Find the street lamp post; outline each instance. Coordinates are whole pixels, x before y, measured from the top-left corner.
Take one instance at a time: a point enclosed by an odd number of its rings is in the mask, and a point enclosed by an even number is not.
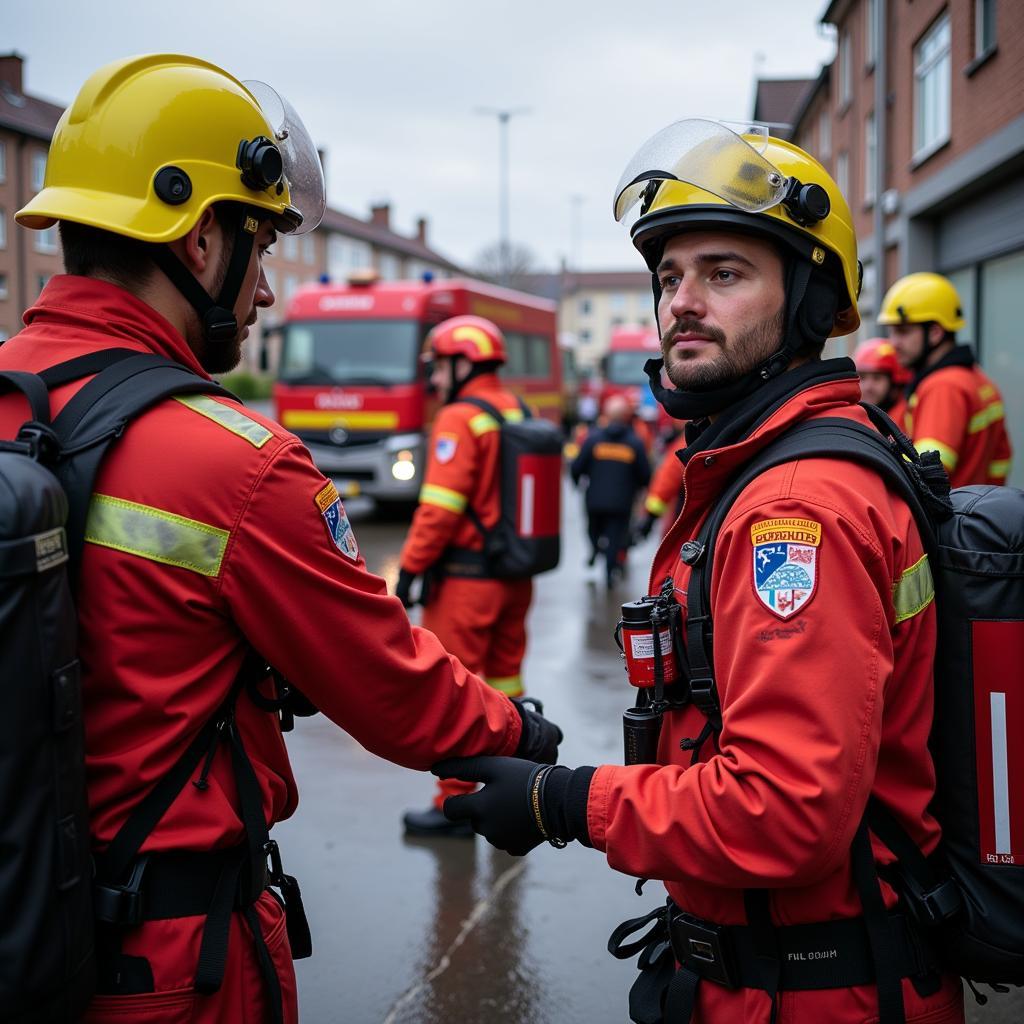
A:
[[[509,176],[508,123],[513,116],[529,113],[531,108],[504,109],[480,107],[475,112],[487,116],[497,116],[499,125],[499,273],[502,284],[508,285],[510,273],[509,197]]]

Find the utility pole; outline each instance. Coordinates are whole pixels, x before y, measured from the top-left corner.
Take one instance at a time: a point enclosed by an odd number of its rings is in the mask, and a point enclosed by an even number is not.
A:
[[[530,108],[503,109],[484,107],[478,107],[476,113],[487,116],[496,116],[499,124],[499,273],[502,284],[508,286],[510,275],[509,193],[509,169],[508,124],[512,116],[530,113]]]

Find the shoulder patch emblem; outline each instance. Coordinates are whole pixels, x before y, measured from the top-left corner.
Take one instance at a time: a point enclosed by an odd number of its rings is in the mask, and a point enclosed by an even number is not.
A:
[[[453,459],[456,452],[458,440],[457,435],[446,433],[441,433],[436,437],[434,454],[437,462],[443,464],[450,462]]]
[[[799,518],[780,518],[757,522],[751,528],[751,539],[753,547],[753,576],[755,593],[767,609],[783,620],[789,619],[808,604],[814,596],[818,582],[817,557],[822,535],[821,523]]]
[[[331,540],[344,555],[353,561],[358,559],[359,551],[355,536],[339,495],[334,483],[329,481],[315,497],[315,502],[326,524]]]

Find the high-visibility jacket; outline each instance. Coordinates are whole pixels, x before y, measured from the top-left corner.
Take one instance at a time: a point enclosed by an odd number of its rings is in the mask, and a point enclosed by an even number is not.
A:
[[[501,499],[499,470],[500,428],[491,415],[474,405],[457,401],[442,407],[436,416],[430,436],[426,470],[411,528],[400,556],[401,568],[418,575],[438,562],[448,546],[482,551],[483,539],[467,512],[471,508],[485,529],[493,528],[499,520]],[[513,421],[523,418],[516,396],[502,388],[496,374],[484,374],[468,381],[459,392],[459,398],[475,397],[484,400],[501,412],[506,420]]]
[[[706,720],[694,706],[665,713],[657,765],[600,766],[593,777],[588,802],[588,835],[614,868],[631,875],[664,880],[672,900],[689,913],[718,924],[745,924],[744,888],[768,888],[772,920],[778,926],[860,916],[862,909],[851,874],[850,846],[871,794],[886,804],[924,851],[934,850],[941,831],[928,810],[936,779],[927,744],[933,709],[932,674],[936,626],[930,570],[910,511],[877,474],[850,461],[816,458],[785,464],[763,472],[736,500],[718,536],[711,583],[711,609],[715,625],[714,660],[722,712],[722,733],[703,745],[697,765],[680,743],[701,733]],[[681,514],[660,546],[649,581],[652,595],[670,575],[684,612],[690,569],[680,558],[681,544],[694,537],[711,506],[740,466],[786,428],[814,416],[844,416],[867,423],[856,378],[813,384],[789,399],[741,442],[693,455],[684,470],[685,501]],[[861,1024],[877,1013],[877,990],[867,988],[783,992],[777,1024],[817,1020]],[[771,1014],[767,995],[759,989],[729,990],[708,981],[699,986],[697,1022],[737,1021],[766,1024]],[[904,984],[908,1021],[930,1008],[929,1022],[962,1021],[959,979],[946,979],[939,994],[924,999]],[[877,861],[892,860],[887,850],[875,844]]]
[[[652,477],[645,500],[645,509],[652,517],[660,517],[668,515],[665,530],[670,526],[681,500],[683,477],[683,465],[677,454],[680,447],[686,447],[681,436],[676,442],[677,448],[667,448]]]
[[[387,594],[384,581],[368,572],[333,485],[316,470],[303,443],[277,424],[229,399],[195,396],[164,401],[138,418],[111,448],[99,471],[89,516],[78,600],[90,821],[94,845],[103,849],[141,799],[165,775],[227,695],[250,645],[368,750],[410,768],[423,769],[452,754],[512,754],[522,726],[514,705],[447,654],[432,633],[411,626],[400,602]],[[24,317],[26,328],[0,347],[0,368],[37,371],[87,352],[119,346],[157,353],[204,373],[181,335],[152,308],[120,287],[85,277],[57,276]],[[141,850],[211,850],[236,845],[244,839],[230,757],[223,749],[213,759],[205,791],[187,784]],[[237,704],[236,723],[258,778],[268,824],[290,816],[298,794],[276,716],[261,710],[243,694]],[[143,924],[158,990],[191,985],[202,917]],[[0,399],[0,436],[13,437],[28,412],[20,394]],[[55,414],[80,385],[75,382],[51,393]],[[161,950],[190,950],[192,957],[166,959]]]
[[[1004,484],[1010,472],[1012,452],[1006,425],[1002,397],[997,387],[978,365],[948,365],[929,373],[920,380],[909,399],[906,420],[911,437],[918,450],[937,449],[954,487],[976,484]]]
[[[591,431],[571,466],[571,476],[577,484],[582,476],[587,476],[586,505],[588,511],[621,514],[629,517],[637,491],[646,485],[650,477],[650,468],[645,448],[642,441],[628,424],[612,423]]]

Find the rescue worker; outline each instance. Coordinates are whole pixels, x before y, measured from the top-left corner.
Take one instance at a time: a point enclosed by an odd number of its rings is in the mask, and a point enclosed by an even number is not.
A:
[[[631,415],[630,403],[623,395],[614,395],[607,400],[603,411],[605,425],[592,430],[571,466],[571,478],[578,485],[582,477],[588,478],[585,501],[592,554],[590,560],[592,566],[598,553],[603,553],[606,564],[606,583],[611,588],[622,575],[624,558],[629,541],[629,529],[636,495],[650,480],[650,469],[645,447],[630,425]]]
[[[204,395],[162,401],[132,422],[101,465],[89,514],[77,596],[89,812],[97,868],[99,987],[85,1021],[294,1022],[298,1011],[290,941],[304,938],[301,908],[265,830],[294,812],[298,796],[284,743],[265,664],[269,663],[316,707],[373,753],[416,770],[455,752],[554,756],[558,730],[483,682],[447,653],[433,634],[411,626],[401,605],[366,568],[336,489],[315,468],[304,445],[276,423],[227,398]],[[55,129],[43,188],[15,217],[35,231],[59,224],[67,275],[53,277],[24,317],[25,327],[0,349],[0,367],[37,372],[73,357],[122,349],[165,356],[205,378],[236,366],[250,325],[274,300],[262,260],[279,233],[312,230],[324,211],[323,179],[316,150],[292,108],[263,83],[244,84],[213,64],[188,56],[152,55],[118,60],[91,75]],[[0,436],[13,437],[25,417],[20,396],[0,400]],[[114,839],[132,855],[124,875],[107,877]],[[82,383],[76,380],[51,391],[53,413],[65,407]],[[268,877],[287,897],[287,911],[266,886]]]
[[[679,452],[686,446],[681,434],[677,434],[668,441],[661,461],[654,472],[644,502],[644,510],[637,523],[635,532],[638,538],[644,539],[649,536],[655,522],[660,519],[662,523],[662,537],[668,531],[682,506],[682,484],[684,464],[679,457]]]
[[[997,386],[979,367],[970,346],[956,343],[956,332],[965,326],[959,295],[949,279],[934,273],[913,273],[897,281],[885,295],[877,322],[888,328],[888,334],[902,365],[914,374],[907,390],[906,429],[918,450],[937,450],[953,487],[974,484],[1004,484],[1010,472],[1012,451],[1005,420],[1002,398]]]
[[[961,980],[933,970],[924,944],[888,886],[878,887],[875,867],[892,859],[860,826],[870,797],[880,801],[926,854],[939,842],[939,827],[928,809],[936,778],[929,749],[936,622],[930,571],[912,512],[880,475],[857,463],[835,457],[783,463],[758,475],[732,504],[716,540],[710,578],[714,686],[702,676],[667,689],[655,764],[547,769],[500,756],[448,761],[434,768],[439,775],[486,783],[480,792],[448,801],[445,810],[513,854],[524,854],[546,839],[560,846],[573,839],[602,851],[613,868],[638,877],[665,880],[671,903],[649,915],[655,926],[642,958],[646,1019],[657,1020],[662,997],[665,1023],[856,1024],[880,1020],[880,988],[903,1003],[906,1021],[963,1022]],[[818,417],[844,417],[867,426],[856,370],[849,358],[820,360],[825,340],[856,331],[859,265],[850,209],[825,169],[796,145],[757,133],[739,135],[712,121],[682,121],[654,136],[630,163],[615,196],[617,217],[642,203],[631,237],[652,272],[664,359],[647,363],[653,387],[671,416],[688,420],[683,510],[656,553],[650,591],[680,601],[681,636],[692,656],[685,603],[698,528],[727,484],[755,454],[790,428]],[[854,875],[856,862],[875,896],[863,907]],[[657,374],[663,361],[674,388],[662,388]],[[885,1003],[882,1024],[905,1018]]]
[[[500,515],[499,424],[486,411],[460,399],[481,398],[510,421],[523,418],[518,398],[501,386],[497,373],[507,358],[503,334],[493,322],[478,316],[456,316],[434,327],[425,342],[425,356],[430,366],[430,380],[443,402],[432,427],[420,501],[400,557],[400,572],[396,593],[406,607],[414,606],[413,587],[419,586],[418,602],[423,605],[422,624],[472,671],[484,677],[492,688],[513,698],[523,694],[521,668],[526,646],[526,618],[532,597],[531,579],[489,579],[484,554],[484,533],[496,524]],[[423,811],[410,810],[402,816],[406,833],[416,835],[473,837],[467,823],[448,821],[440,809],[448,796],[472,791],[473,787],[448,780],[438,785],[432,805]]]
[[[884,338],[871,338],[859,344],[853,354],[853,359],[860,378],[862,399],[880,408],[888,414],[902,430],[905,425],[906,403],[904,397],[904,388],[911,378],[909,372],[900,365],[895,349],[890,341]]]

